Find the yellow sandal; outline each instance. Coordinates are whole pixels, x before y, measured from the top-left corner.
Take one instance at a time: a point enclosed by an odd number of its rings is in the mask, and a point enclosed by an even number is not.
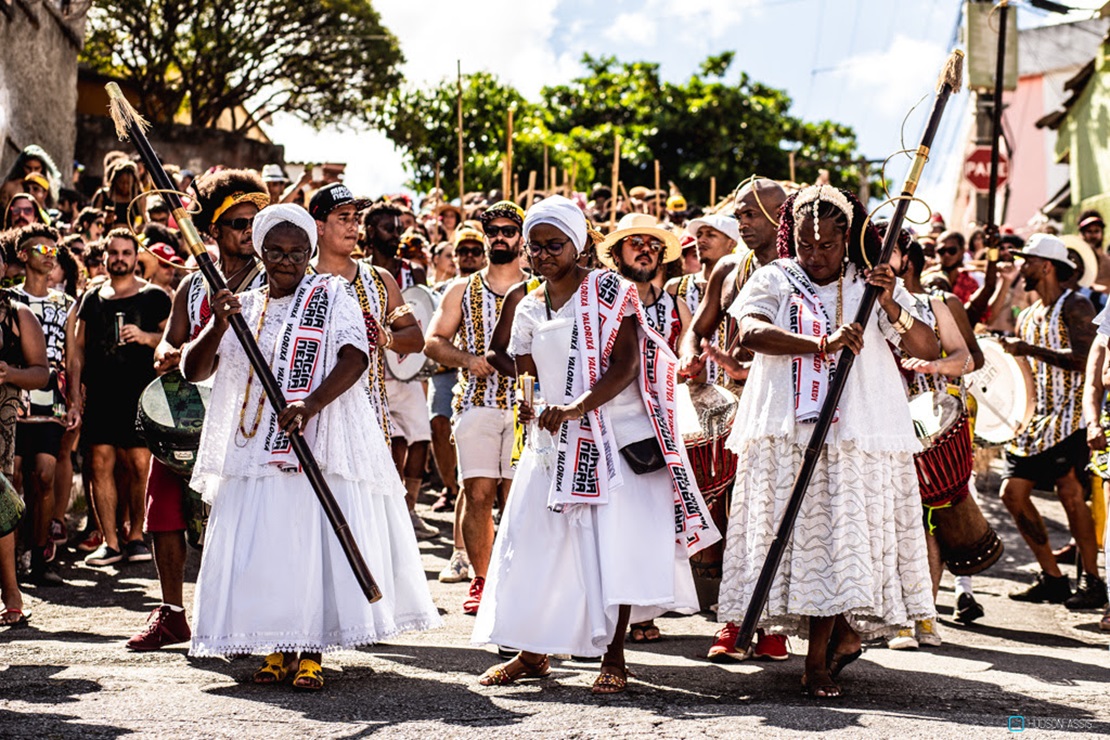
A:
[[[315,661],[308,659],[301,659],[298,668],[296,675],[293,680],[293,687],[296,689],[310,691],[317,691],[323,688],[324,684],[321,665]]]
[[[283,653],[277,652],[269,654],[265,658],[262,667],[253,674],[253,682],[256,684],[274,684],[284,682],[291,670],[286,664]]]

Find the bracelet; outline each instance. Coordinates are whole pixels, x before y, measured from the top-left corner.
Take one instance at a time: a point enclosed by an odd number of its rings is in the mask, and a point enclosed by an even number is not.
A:
[[[913,316],[903,307],[902,307],[898,318],[892,325],[898,334],[905,334],[911,329],[914,323]]]
[[[380,349],[386,349],[390,348],[393,342],[393,335],[390,329],[386,325],[381,325],[379,328],[379,341],[378,345]]]
[[[390,326],[398,319],[406,315],[412,314],[413,310],[409,304],[405,303],[396,308],[387,315],[385,325]]]
[[[828,341],[828,335],[823,334],[819,340],[819,345],[817,354],[822,356],[826,353]]]
[[[578,412],[577,420],[583,419],[586,415],[585,404],[585,400],[580,400],[574,407]]]

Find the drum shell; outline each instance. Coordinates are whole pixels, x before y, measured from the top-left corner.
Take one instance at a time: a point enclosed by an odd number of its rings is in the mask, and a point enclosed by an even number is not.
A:
[[[423,352],[402,355],[390,350],[385,350],[385,363],[389,373],[393,378],[401,382],[417,382],[429,379],[439,370],[439,364],[425,356]],[[422,333],[426,331],[441,298],[424,285],[413,285],[402,291],[402,297],[413,309],[413,315],[420,327]]]
[[[948,507],[932,509],[930,513],[935,530],[934,535],[940,550],[941,557],[950,571],[955,575],[972,575],[982,572],[998,561],[1004,549],[1003,543],[983,515],[976,501],[969,495]]]
[[[1002,446],[1015,439],[1031,421],[1035,405],[1035,387],[1031,366],[1026,358],[1011,355],[1005,351],[999,339],[991,335],[978,335],[977,341],[984,355],[984,366],[977,370],[964,376],[963,381],[969,395],[976,400],[978,409],[975,427],[976,443],[981,446]]]
[[[136,426],[152,455],[172,471],[188,480],[191,475],[199,447],[201,432],[210,394],[210,388],[186,381],[178,371],[174,370],[152,381],[143,392],[138,405]],[[157,408],[160,416],[168,410],[162,404],[164,400],[173,421],[173,425],[155,419],[153,415]]]

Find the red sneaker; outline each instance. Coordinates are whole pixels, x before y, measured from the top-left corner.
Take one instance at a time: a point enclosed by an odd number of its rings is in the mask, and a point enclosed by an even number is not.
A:
[[[463,613],[467,615],[473,616],[477,614],[481,601],[485,581],[485,577],[475,577],[470,584],[468,598],[464,601],[463,608]]]
[[[191,633],[184,611],[174,611],[169,606],[163,605],[152,611],[145,629],[131,638],[126,645],[128,649],[136,651],[152,651],[170,645],[187,642],[191,639]]]
[[[787,648],[787,636],[779,634],[766,634],[761,631],[753,652],[754,658],[766,659],[778,661],[786,660],[790,657]]]
[[[77,550],[84,552],[95,552],[103,543],[103,537],[99,530],[92,530],[82,542],[77,545]]]
[[[736,648],[736,642],[739,630],[738,626],[732,622],[728,622],[718,632],[714,643],[710,649],[707,656],[710,661],[715,663],[738,662],[745,660],[749,656],[751,651],[738,652]]]

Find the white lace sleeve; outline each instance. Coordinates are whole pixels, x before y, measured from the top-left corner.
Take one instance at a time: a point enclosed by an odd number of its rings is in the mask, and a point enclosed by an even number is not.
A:
[[[515,313],[509,347],[508,351],[510,355],[517,356],[530,354],[532,350],[532,339],[536,328],[543,319],[545,312],[543,303],[533,295],[529,294],[522,299],[518,305]]]
[[[764,317],[773,322],[779,313],[783,298],[790,291],[779,268],[769,265],[753,272],[730,307],[728,313],[738,320],[748,316],[756,315]]]

